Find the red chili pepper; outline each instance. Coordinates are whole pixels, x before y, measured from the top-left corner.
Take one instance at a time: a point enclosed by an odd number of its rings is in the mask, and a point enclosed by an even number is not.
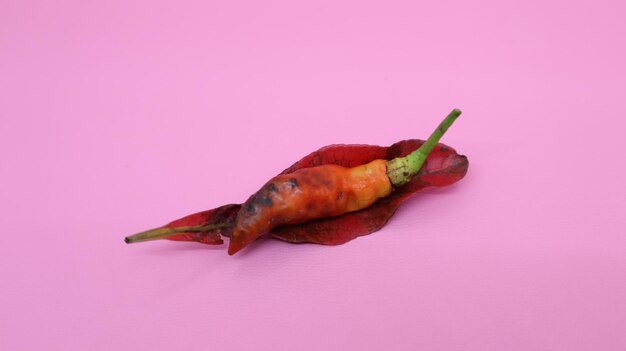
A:
[[[356,145],[334,145],[323,148],[305,157],[268,182],[242,205],[232,204],[187,216],[161,227],[127,237],[126,242],[130,243],[164,238],[179,241],[194,241],[210,244],[223,244],[221,236],[230,237],[229,254],[234,254],[262,235],[269,233],[275,238],[290,242],[308,242],[333,245],[340,244],[380,229],[393,214],[401,202],[414,192],[427,188],[449,185],[463,178],[468,168],[467,158],[458,154],[451,148],[437,142],[461,112],[454,109],[426,141],[414,140],[401,141],[387,148],[378,146]]]

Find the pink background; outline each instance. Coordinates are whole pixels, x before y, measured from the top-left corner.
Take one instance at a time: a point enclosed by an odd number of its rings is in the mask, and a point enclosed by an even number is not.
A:
[[[290,1],[5,1],[0,2],[0,183],[2,243],[0,250],[0,350],[626,350],[626,234],[623,138],[625,129],[626,51],[624,1],[438,1],[434,2]],[[125,246],[123,236],[159,225],[186,214],[245,199],[269,178],[307,153],[330,143],[363,143],[387,145],[401,139],[425,137],[454,106],[465,112],[443,140],[471,159],[468,177],[448,189],[419,194],[406,203],[382,231],[336,247],[293,245],[265,239],[235,257],[226,256],[225,248],[165,241]]]

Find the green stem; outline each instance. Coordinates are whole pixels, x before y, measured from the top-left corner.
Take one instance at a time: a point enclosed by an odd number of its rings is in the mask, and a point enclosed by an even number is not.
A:
[[[192,226],[181,227],[171,228],[164,227],[152,229],[129,236],[125,238],[125,243],[134,243],[153,240],[162,239],[168,236],[175,234],[189,232],[204,232],[222,228],[223,228],[229,225],[225,223],[221,223],[219,224],[215,224]]]
[[[427,157],[447,130],[460,115],[461,111],[457,109],[453,109],[448,115],[439,125],[429,137],[425,143],[421,147],[404,157],[396,158],[387,162],[387,174],[391,182],[395,186],[400,186],[409,182],[413,176],[417,174],[423,165]]]

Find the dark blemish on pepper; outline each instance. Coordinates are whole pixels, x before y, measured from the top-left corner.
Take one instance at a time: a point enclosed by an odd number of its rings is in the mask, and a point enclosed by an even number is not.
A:
[[[339,193],[336,198],[337,202],[338,201],[342,200],[344,196],[344,192],[339,192]]]
[[[269,207],[271,207],[273,204],[272,200],[269,198],[270,197],[265,195],[257,198],[256,201],[260,203],[262,205]]]
[[[441,145],[440,150],[440,151],[444,151],[444,152],[449,150],[449,147],[445,146],[446,145]]]
[[[325,187],[329,189],[333,189],[333,182],[327,178],[327,177],[322,174],[316,172],[311,175],[313,179],[316,183]]]
[[[250,213],[251,213],[255,212],[256,208],[253,202],[249,202],[249,203],[245,205],[245,210]]]
[[[277,192],[278,190],[277,186],[273,183],[270,183],[266,185],[266,190],[269,192]]]
[[[293,189],[297,188],[298,187],[298,183],[296,179],[294,178],[290,178],[287,182],[288,185]]]

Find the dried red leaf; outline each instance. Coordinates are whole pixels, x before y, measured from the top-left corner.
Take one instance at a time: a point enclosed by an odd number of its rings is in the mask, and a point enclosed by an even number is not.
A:
[[[389,196],[362,210],[335,217],[318,219],[301,224],[278,227],[270,233],[274,238],[294,243],[301,243],[305,242],[332,245],[342,244],[355,238],[378,230],[385,224],[404,200],[412,194],[426,188],[450,185],[464,177],[468,167],[468,161],[466,157],[457,154],[455,150],[443,144],[438,144],[428,157],[423,167],[411,182],[397,189]],[[404,140],[387,147],[368,145],[332,145],[324,147],[306,156],[285,170],[281,174],[291,173],[299,169],[327,164],[336,164],[346,167],[352,167],[367,163],[376,159],[391,159],[407,155],[423,144],[423,140]],[[172,235],[166,239],[180,241],[195,241],[208,244],[219,244],[223,242],[220,235],[229,237],[236,217],[241,205],[232,204],[190,215],[169,223],[166,227],[174,228],[184,226],[205,225],[227,223],[227,227],[205,232],[191,232]]]
[[[219,224],[227,224],[227,226],[209,231],[201,232],[186,232],[170,235],[165,239],[176,241],[194,241],[206,244],[217,245],[224,243],[220,235],[228,236],[233,226],[238,212],[241,206],[240,204],[229,204],[217,208],[192,214],[176,220],[165,225],[166,228],[177,228],[191,226]]]

